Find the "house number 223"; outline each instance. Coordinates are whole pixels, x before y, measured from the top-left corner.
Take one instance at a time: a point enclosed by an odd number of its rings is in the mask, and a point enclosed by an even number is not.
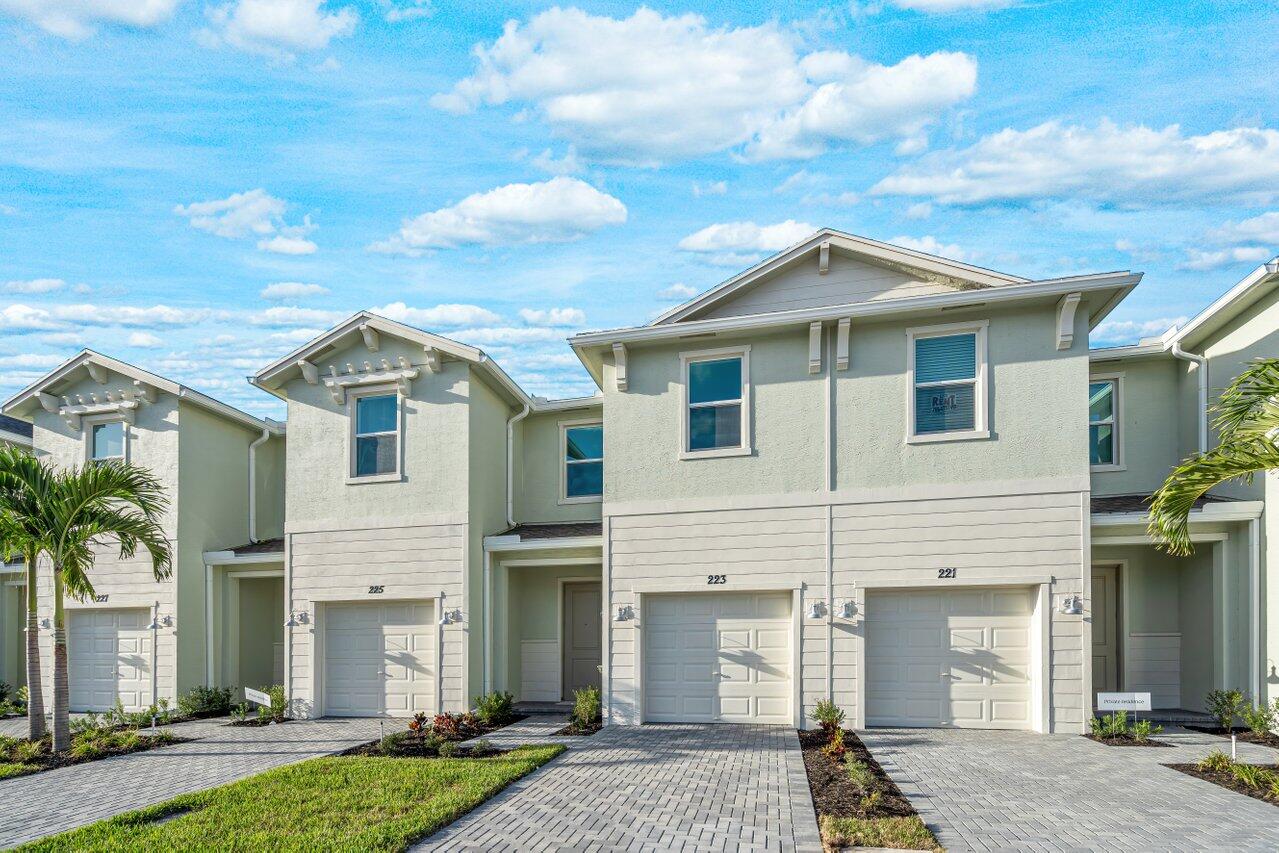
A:
[[[722,574],[712,574],[707,576],[708,580],[707,581],[708,585],[719,585],[726,584],[727,580],[727,576]]]

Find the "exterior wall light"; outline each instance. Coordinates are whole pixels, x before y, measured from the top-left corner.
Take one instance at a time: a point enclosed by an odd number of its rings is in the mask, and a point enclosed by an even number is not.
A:
[[[442,625],[448,625],[463,622],[462,612],[458,609],[455,609],[450,611],[445,611],[442,615],[439,624]]]
[[[617,613],[614,621],[619,622],[629,621],[635,618],[634,608],[630,605],[625,605],[617,609]]]
[[[152,618],[151,623],[147,626],[147,630],[156,631],[161,627],[160,621],[158,616]]]
[[[1062,614],[1073,615],[1078,615],[1083,613],[1083,608],[1082,601],[1078,595],[1064,597],[1059,608]]]
[[[810,606],[808,613],[808,617],[812,619],[819,619],[824,615],[825,611],[824,603],[820,601],[814,601]]]
[[[839,613],[840,617],[846,619],[853,618],[856,612],[856,605],[854,601],[850,599],[843,602],[840,608]]]
[[[289,616],[283,626],[289,628],[296,627],[300,624],[305,624],[309,621],[307,613],[303,611],[294,612],[290,611]]]

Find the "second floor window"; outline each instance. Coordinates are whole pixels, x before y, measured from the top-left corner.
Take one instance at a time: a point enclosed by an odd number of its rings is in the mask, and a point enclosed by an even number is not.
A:
[[[124,423],[119,420],[93,424],[90,431],[90,461],[99,462],[111,460],[125,460],[125,443]]]
[[[398,470],[399,450],[399,415],[397,394],[390,393],[355,397],[354,404],[355,410],[353,476],[358,477],[395,474]]]
[[[744,355],[733,355],[724,357],[703,357],[687,362],[687,451],[692,453],[742,447],[744,430]]]
[[[569,501],[598,499],[602,496],[603,476],[603,424],[563,425],[564,467],[564,498]]]
[[[1091,466],[1117,466],[1119,462],[1118,427],[1116,415],[1118,408],[1118,380],[1111,378],[1092,380],[1089,385],[1089,453]]]
[[[986,437],[985,344],[985,325],[975,327],[951,326],[909,331],[911,388],[910,392],[908,441],[922,441]]]

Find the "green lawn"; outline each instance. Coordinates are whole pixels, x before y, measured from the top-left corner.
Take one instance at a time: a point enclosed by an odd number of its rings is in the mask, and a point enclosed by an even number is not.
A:
[[[929,851],[940,850],[935,837],[918,816],[902,817],[884,817],[865,819],[853,817],[843,817],[823,816],[821,820],[822,839],[833,848],[850,847],[871,847]]]
[[[523,748],[488,759],[434,759],[367,757],[336,757],[315,759],[276,769],[218,788],[185,796],[26,845],[20,850],[231,851],[400,850],[460,816],[565,750],[563,745]]]
[[[39,766],[29,764],[8,762],[0,762],[0,779],[23,775],[40,770]]]

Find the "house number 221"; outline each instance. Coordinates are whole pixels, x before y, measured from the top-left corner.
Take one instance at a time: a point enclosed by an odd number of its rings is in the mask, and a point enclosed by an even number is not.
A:
[[[957,576],[957,569],[952,567],[946,568],[938,568],[938,579],[955,579]]]

